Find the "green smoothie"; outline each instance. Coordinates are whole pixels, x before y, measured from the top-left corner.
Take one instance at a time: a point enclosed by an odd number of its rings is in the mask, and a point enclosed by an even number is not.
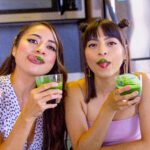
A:
[[[37,87],[39,87],[47,83],[54,82],[56,82],[51,80],[46,76],[42,78],[38,78],[37,77],[36,82]],[[62,90],[63,85],[62,82],[58,82],[58,86],[51,88],[49,89],[58,89]]]
[[[122,74],[124,75],[120,75],[115,78],[116,84],[117,89],[121,88],[125,86],[130,85],[131,87],[131,89],[120,94],[123,95],[129,94],[135,91],[138,91],[138,95],[132,98],[139,97],[141,95],[142,87],[142,81],[138,78],[139,77],[133,74]]]

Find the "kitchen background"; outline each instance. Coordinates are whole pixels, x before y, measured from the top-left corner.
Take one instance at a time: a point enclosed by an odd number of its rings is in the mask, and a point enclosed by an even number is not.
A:
[[[79,26],[80,22],[87,20],[89,21],[95,18],[102,17],[110,18],[111,16],[114,21],[117,21],[124,18],[128,18],[131,24],[131,25],[126,31],[130,43],[131,49],[131,54],[133,71],[142,71],[150,73],[150,60],[149,62],[150,54],[150,27],[149,29],[150,23],[150,0],[110,0],[112,1],[106,0],[36,0],[38,1],[30,0],[13,0],[13,2],[10,0],[0,0],[0,66],[4,60],[11,50],[13,40],[17,33],[21,28],[23,26],[31,22],[36,21],[41,21],[45,20],[53,24],[56,28],[62,40],[64,47],[64,54],[65,66],[69,75],[69,80],[76,80],[83,77],[81,70],[80,44],[80,37]]]

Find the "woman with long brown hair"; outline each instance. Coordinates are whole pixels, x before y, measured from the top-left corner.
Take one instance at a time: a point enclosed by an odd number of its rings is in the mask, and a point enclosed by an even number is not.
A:
[[[149,118],[150,110],[150,78],[148,74],[144,73],[131,73],[130,63],[129,46],[126,38],[123,29],[129,25],[128,21],[124,19],[117,24],[110,20],[104,19],[100,19],[88,24],[82,24],[81,28],[82,30],[82,46],[83,44],[82,58],[84,61],[84,68],[85,78],[78,81],[70,82],[67,87],[67,93],[65,101],[66,122],[67,128],[72,144],[74,150],[144,150],[149,149],[150,145],[150,116]],[[133,92],[123,95],[123,92],[128,93],[132,85],[128,85],[121,88],[116,88],[115,78],[121,75],[125,78],[124,74],[134,76],[142,76],[142,94],[140,97],[137,89]],[[135,77],[141,86],[141,82]],[[129,83],[128,78],[125,82]]]
[[[64,108],[63,99],[65,90],[64,89],[67,78],[66,70],[63,65],[63,47],[60,39],[58,34],[55,29],[52,25],[46,22],[38,22],[27,25],[23,27],[15,38],[13,42],[12,50],[10,54],[4,62],[0,68],[0,149],[7,149],[20,150],[24,149],[35,150],[65,150],[66,148],[65,140],[66,130],[64,115]],[[51,74],[57,74],[59,73],[63,74],[63,90],[55,89],[49,89],[58,85],[59,84],[55,82],[46,84],[36,89],[35,77],[37,76]],[[58,99],[57,103],[48,103],[54,99]],[[37,58],[41,57],[42,61]]]

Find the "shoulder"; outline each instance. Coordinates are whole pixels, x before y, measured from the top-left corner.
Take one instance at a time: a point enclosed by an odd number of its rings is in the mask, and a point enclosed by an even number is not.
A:
[[[146,106],[149,102],[150,94],[150,74],[143,72],[136,72],[133,74],[137,75],[141,75],[142,79],[142,92],[140,106],[142,104],[146,104]]]
[[[10,92],[11,87],[10,80],[10,75],[5,75],[7,76],[0,76],[0,102],[1,102],[3,98],[7,95],[8,96],[7,94],[9,90]]]
[[[6,75],[4,76],[0,76],[0,87],[1,87],[10,83],[10,75]]]
[[[134,72],[133,74],[139,77],[140,79],[141,77],[142,83],[143,88],[144,86],[149,85],[150,81],[150,74],[143,72]]]
[[[150,81],[150,74],[143,72],[135,72],[134,74],[138,76],[140,76],[140,77],[142,80],[142,85],[144,86],[149,85]]]
[[[83,89],[84,91],[85,87],[85,79],[84,78],[76,81],[74,81],[68,82],[66,88],[67,86],[67,93],[71,92],[72,93],[81,91]]]
[[[67,82],[66,91],[66,100],[69,100],[70,102],[73,101],[79,101],[77,102],[81,101],[80,102],[82,101],[83,103],[85,96],[84,98],[85,92],[85,79],[81,79],[77,81],[72,81],[68,83]]]

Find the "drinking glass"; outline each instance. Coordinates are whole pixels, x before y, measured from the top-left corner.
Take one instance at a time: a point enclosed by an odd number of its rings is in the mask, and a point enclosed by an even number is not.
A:
[[[45,84],[52,82],[57,82],[58,84],[58,86],[50,88],[51,89],[58,89],[62,90],[63,84],[63,75],[61,74],[49,74],[51,75],[47,75],[37,76],[36,79],[36,83],[37,87],[39,87]],[[57,103],[57,100],[55,99],[48,102],[49,103]]]
[[[116,85],[117,89],[120,88],[124,87],[125,86],[130,85],[131,87],[131,89],[120,94],[123,95],[129,94],[135,91],[138,91],[138,95],[137,95],[134,97],[129,100],[131,100],[136,97],[137,97],[141,96],[142,90],[142,75],[137,73],[138,74],[129,74],[131,73],[120,75],[115,77]]]

